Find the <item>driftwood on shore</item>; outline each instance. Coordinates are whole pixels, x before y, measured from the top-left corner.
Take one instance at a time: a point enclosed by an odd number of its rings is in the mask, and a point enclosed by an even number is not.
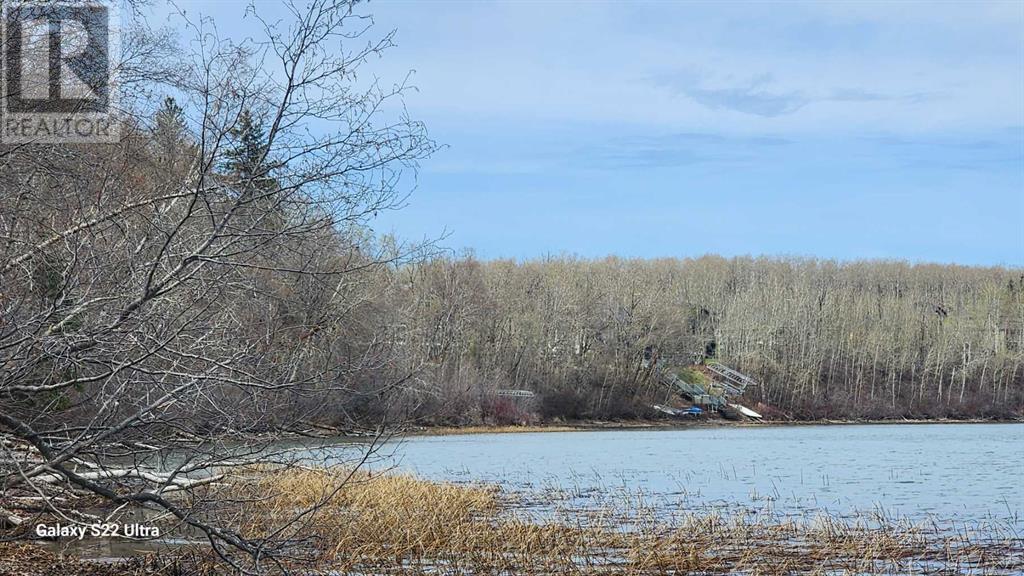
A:
[[[3,490],[0,494],[0,522],[9,527],[23,526],[29,514],[52,513],[82,515],[74,503],[94,494],[70,482],[67,474],[59,472],[47,466],[46,461],[35,447],[8,435],[0,435],[0,478],[3,482]],[[199,487],[221,481],[225,474],[206,474],[196,477],[181,475],[179,470],[165,472],[139,467],[115,467],[98,465],[79,458],[72,458],[68,462],[76,479],[91,481],[102,480],[143,481],[152,487],[145,492],[156,496]],[[156,450],[152,445],[138,445],[145,450]],[[85,514],[86,520],[97,521],[97,517]]]

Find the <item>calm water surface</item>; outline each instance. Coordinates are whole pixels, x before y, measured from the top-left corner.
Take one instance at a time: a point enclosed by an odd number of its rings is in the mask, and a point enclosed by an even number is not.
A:
[[[933,522],[942,530],[960,530],[967,526],[1015,538],[1024,532],[1024,424],[889,425],[697,428],[680,430],[565,432],[422,437],[407,438],[384,446],[370,465],[379,469],[396,469],[434,480],[494,483],[516,496],[531,514],[557,514],[559,509],[637,509],[637,503],[670,515],[717,510],[731,514],[812,517],[821,512],[847,517],[869,515]],[[163,549],[179,540],[148,542],[93,540],[52,543],[53,547],[72,550],[85,557],[110,558]],[[317,463],[352,463],[363,450],[362,443],[350,442],[328,448],[289,442],[277,447]]]
[[[681,430],[564,432],[415,437],[384,447],[385,458],[375,466],[393,466],[426,478],[462,482],[488,482],[525,495],[557,494],[577,505],[600,499],[610,492],[639,496],[648,505],[682,511],[722,507],[787,515],[805,515],[819,510],[846,516],[859,512],[875,512],[918,520],[929,518],[967,522],[998,520],[1024,531],[1024,424],[929,424],[925,425],[862,425],[732,428],[698,428]]]

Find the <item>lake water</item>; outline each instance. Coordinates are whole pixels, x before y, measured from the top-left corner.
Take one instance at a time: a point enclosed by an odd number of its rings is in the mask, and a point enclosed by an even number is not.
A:
[[[677,430],[634,430],[411,437],[385,447],[376,467],[391,466],[429,479],[495,483],[543,507],[552,495],[573,506],[606,505],[609,492],[641,500],[649,506],[674,512],[703,511],[712,508],[789,516],[804,516],[822,511],[843,516],[872,512],[919,521],[933,519],[963,523],[998,521],[1024,533],[1024,424],[925,424],[917,425],[858,425],[696,428]]]
[[[378,469],[396,469],[430,479],[463,483],[496,483],[534,517],[556,515],[562,510],[636,510],[638,504],[664,516],[716,511],[730,515],[811,518],[820,513],[877,520],[878,515],[933,524],[942,531],[975,527],[988,535],[1021,538],[1024,527],[1024,424],[926,424],[918,425],[863,425],[722,427],[669,430],[621,430],[410,437],[384,445],[369,465]],[[187,540],[201,541],[197,534],[156,542],[125,542],[99,539],[50,544],[56,549],[69,549],[85,557],[120,557],[163,548]],[[311,464],[351,464],[364,450],[360,442],[331,443],[287,442],[273,448],[300,456]],[[587,518],[586,514],[568,516],[574,522]]]

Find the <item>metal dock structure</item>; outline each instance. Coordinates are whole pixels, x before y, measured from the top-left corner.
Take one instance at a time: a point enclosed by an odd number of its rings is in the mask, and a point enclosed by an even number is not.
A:
[[[757,381],[746,375],[719,363],[712,363],[706,365],[708,369],[723,379],[718,384],[731,393],[729,395],[739,396],[743,394],[748,386],[755,386],[759,385]]]
[[[694,383],[686,382],[671,370],[659,370],[659,381],[670,388],[677,393],[698,405],[711,407],[717,409],[726,404],[725,396],[710,393],[704,386]]]
[[[749,386],[755,386],[759,383],[752,378],[738,371],[718,363],[706,364],[706,368],[721,379],[713,381],[707,386],[683,380],[673,369],[657,367],[657,380],[694,404],[720,410],[729,405],[729,398],[742,395]]]

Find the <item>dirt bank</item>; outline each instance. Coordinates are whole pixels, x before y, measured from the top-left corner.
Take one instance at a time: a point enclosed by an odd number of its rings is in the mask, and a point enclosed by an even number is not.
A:
[[[426,426],[409,428],[401,434],[408,436],[440,436],[451,435],[513,433],[540,433],[608,430],[677,430],[697,428],[726,427],[780,427],[784,426],[891,425],[959,424],[1024,423],[1024,419],[903,419],[881,420],[842,420],[838,419],[818,420],[732,421],[721,418],[693,420],[650,420],[604,421],[599,420],[526,425],[519,426],[509,425],[474,425],[461,427],[453,426]]]

